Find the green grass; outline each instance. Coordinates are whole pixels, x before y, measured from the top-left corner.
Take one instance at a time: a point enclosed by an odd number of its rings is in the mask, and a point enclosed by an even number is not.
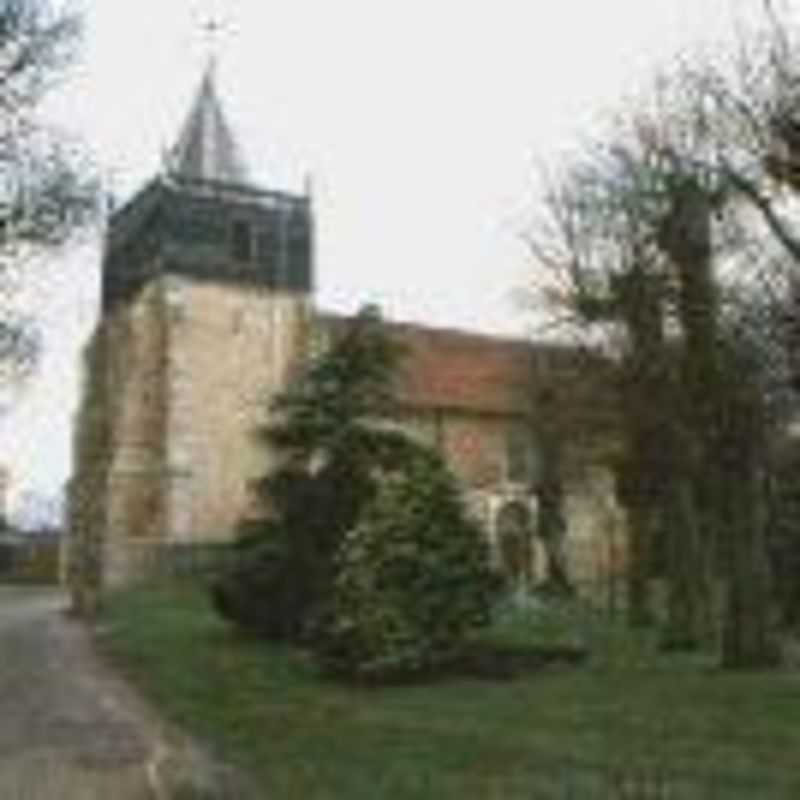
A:
[[[265,798],[415,799],[660,797],[614,793],[610,776],[620,764],[629,772],[661,766],[677,775],[670,798],[800,797],[800,675],[790,672],[726,674],[714,669],[711,659],[659,659],[647,634],[636,636],[566,609],[561,615],[505,615],[491,635],[494,640],[521,643],[526,637],[560,643],[588,642],[594,651],[590,662],[579,668],[551,668],[507,682],[456,679],[429,686],[360,690],[322,681],[302,654],[240,636],[215,616],[204,593],[194,588],[172,586],[123,593],[111,598],[101,623],[100,644],[166,715],[215,747],[222,756],[250,770],[263,785]]]

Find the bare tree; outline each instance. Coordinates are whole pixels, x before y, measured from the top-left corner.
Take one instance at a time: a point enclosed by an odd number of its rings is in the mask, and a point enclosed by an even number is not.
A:
[[[718,553],[725,547],[731,557],[725,649],[726,664],[763,663],[772,658],[766,643],[768,575],[763,521],[766,497],[762,477],[768,420],[761,380],[742,380],[743,349],[727,320],[723,301],[722,265],[743,239],[736,201],[742,190],[731,179],[731,160],[719,141],[717,108],[708,101],[707,84],[689,80],[680,72],[671,85],[661,80],[653,98],[624,118],[608,139],[571,167],[546,200],[550,228],[547,235],[532,238],[534,256],[558,275],[557,299],[582,324],[618,337],[623,456],[620,466],[620,484],[631,524],[630,608],[633,622],[647,620],[647,557],[662,543],[669,591],[665,645],[682,648],[699,646],[712,630],[711,580],[720,569]],[[747,496],[747,514],[739,504]]]
[[[729,530],[727,611],[723,637],[723,660],[729,667],[767,664],[774,656],[769,623],[771,580],[767,536],[776,446],[780,449],[786,440],[786,424],[794,399],[790,395],[791,360],[797,375],[797,347],[799,334],[800,232],[793,213],[800,190],[800,65],[797,30],[773,7],[767,7],[767,25],[740,42],[731,59],[697,63],[682,76],[696,99],[689,112],[706,122],[712,146],[694,160],[715,174],[727,193],[727,203],[745,227],[748,259],[732,259],[750,280],[736,307],[721,318],[724,345],[717,353],[720,397],[719,422],[711,428],[717,459],[719,493],[728,495],[727,503],[718,502]]]
[[[546,223],[529,239],[536,262],[547,271],[545,295],[556,302],[559,313],[566,312],[578,328],[617,344],[617,369],[623,458],[619,466],[622,497],[631,518],[629,607],[633,623],[645,622],[649,616],[647,593],[648,555],[655,532],[658,504],[655,497],[663,483],[652,458],[665,449],[653,447],[655,434],[663,429],[659,398],[663,398],[664,329],[664,298],[658,253],[653,247],[653,236],[640,213],[631,213],[636,206],[634,195],[644,188],[628,152],[617,146],[593,148],[580,162],[572,165],[558,181],[551,181],[546,200]]]
[[[57,84],[76,55],[81,31],[79,15],[47,0],[0,0],[0,316],[0,358],[4,378],[17,379],[29,373],[36,360],[39,337],[24,318],[14,313],[10,299],[16,279],[27,268],[31,254],[63,243],[74,229],[95,213],[98,185],[80,149],[66,137],[44,124],[39,115],[43,97]]]

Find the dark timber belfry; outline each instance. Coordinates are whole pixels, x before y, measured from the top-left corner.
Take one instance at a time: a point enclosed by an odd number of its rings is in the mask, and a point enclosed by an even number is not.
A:
[[[264,287],[278,291],[308,293],[313,289],[312,249],[313,229],[310,199],[304,195],[261,190],[252,185],[217,98],[212,68],[208,69],[176,146],[167,157],[164,172],[111,217],[103,273],[103,308],[105,313],[119,302],[129,300],[150,280],[164,273]]]

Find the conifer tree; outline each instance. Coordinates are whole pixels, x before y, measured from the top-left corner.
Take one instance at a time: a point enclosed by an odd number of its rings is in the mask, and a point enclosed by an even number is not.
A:
[[[270,424],[257,432],[278,463],[256,486],[264,512],[259,520],[247,522],[238,578],[220,583],[214,592],[221,612],[269,635],[281,637],[300,635],[311,616],[323,605],[332,579],[333,557],[344,535],[356,525],[362,510],[375,493],[380,471],[394,468],[416,446],[390,424],[395,415],[394,378],[402,353],[382,328],[380,315],[375,307],[366,307],[353,319],[333,328],[331,345],[309,363],[271,407]],[[271,595],[272,605],[264,600],[264,595]]]

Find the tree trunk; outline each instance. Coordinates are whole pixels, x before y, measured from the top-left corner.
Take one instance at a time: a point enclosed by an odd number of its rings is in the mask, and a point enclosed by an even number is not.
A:
[[[707,640],[710,631],[708,623],[709,587],[707,577],[707,554],[704,547],[702,527],[690,481],[684,478],[675,480],[675,487],[667,498],[670,507],[667,511],[669,543],[668,566],[669,579],[667,601],[667,619],[662,636],[661,645],[664,650],[696,650]]]
[[[710,613],[709,559],[716,519],[712,498],[718,488],[716,441],[720,402],[724,389],[718,351],[718,300],[713,268],[712,231],[712,208],[708,193],[698,179],[690,174],[681,179],[678,175],[672,191],[672,206],[663,223],[658,242],[674,265],[678,286],[678,314],[683,335],[683,346],[681,363],[682,405],[677,411],[678,440],[674,455],[673,486],[667,499],[667,512],[672,521],[668,529],[670,538],[669,617],[664,642],[666,648],[692,649],[700,646],[708,634]]]
[[[769,568],[765,550],[764,523],[765,514],[762,494],[756,486],[752,486],[746,501],[740,503],[741,520],[733,542],[733,567],[728,586],[726,616],[723,632],[722,665],[728,668],[755,668],[775,665],[778,659],[777,646],[771,629],[770,614]]]
[[[622,313],[629,335],[631,351],[623,370],[624,435],[627,457],[619,475],[620,499],[628,511],[629,533],[628,593],[627,601],[628,621],[633,626],[647,625],[653,621],[653,615],[650,581],[653,570],[653,548],[656,542],[661,510],[660,498],[663,485],[671,479],[665,469],[664,452],[672,449],[664,439],[672,430],[665,423],[665,399],[670,393],[664,330],[664,293],[661,280],[648,269],[648,264],[641,253],[637,254],[630,271],[619,284]]]
[[[651,504],[636,503],[628,506],[629,538],[628,587],[627,608],[629,624],[633,627],[648,626],[655,620],[651,592],[651,573],[652,553],[659,521],[659,510]]]
[[[772,666],[778,661],[778,649],[772,626],[771,601],[771,573],[767,548],[768,486],[763,466],[765,449],[763,402],[757,387],[744,385],[730,391],[731,409],[728,416],[730,442],[724,449],[728,476],[728,492],[730,535],[730,565],[722,645],[722,665],[728,668],[754,668]]]

